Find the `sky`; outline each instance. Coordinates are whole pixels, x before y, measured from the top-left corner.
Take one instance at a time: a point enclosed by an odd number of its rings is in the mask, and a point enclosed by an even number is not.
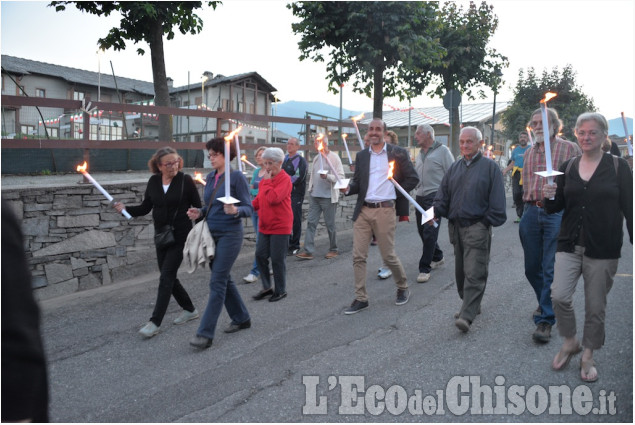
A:
[[[504,86],[498,93],[497,101],[511,100],[520,69],[534,68],[537,74],[571,64],[577,74],[576,81],[583,92],[592,98],[597,109],[609,119],[619,117],[621,112],[632,118],[634,109],[633,40],[634,1],[630,0],[571,0],[497,1],[489,1],[499,19],[499,26],[489,45],[508,58],[511,66],[503,71]],[[227,0],[215,10],[206,6],[198,12],[204,23],[203,31],[197,35],[181,35],[178,31],[174,39],[164,42],[167,73],[177,87],[188,84],[200,82],[204,71],[227,75],[256,71],[277,89],[277,97],[282,101],[316,101],[339,106],[341,96],[327,92],[326,64],[299,60],[298,37],[293,34],[290,24],[297,20],[286,7],[287,1],[271,0]],[[117,76],[152,81],[149,49],[146,44],[135,45],[130,43],[125,51],[97,54],[97,40],[120,22],[118,16],[98,17],[80,12],[70,5],[65,12],[57,12],[45,2],[1,1],[0,6],[1,22],[0,53],[8,55],[82,69],[111,73],[110,62]],[[352,92],[348,83],[343,89],[343,109],[369,111],[373,109],[372,99]],[[422,95],[412,101],[414,107],[441,106],[442,100]],[[407,108],[408,104],[396,98],[384,99],[385,108]],[[463,102],[491,102],[493,92],[485,86],[486,98],[472,101],[464,97]],[[138,47],[146,48],[146,55],[140,57],[136,52]]]

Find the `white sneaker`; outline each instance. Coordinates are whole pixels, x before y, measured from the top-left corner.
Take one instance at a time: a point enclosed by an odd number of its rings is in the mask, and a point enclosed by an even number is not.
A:
[[[243,277],[243,280],[247,283],[252,283],[257,281],[258,279],[258,277],[251,273],[250,272],[247,276]]]
[[[159,327],[157,327],[154,323],[150,321],[143,327],[138,332],[146,338],[150,338],[159,333]]]
[[[430,273],[419,273],[417,280],[418,283],[423,283],[427,282],[430,278]]]
[[[193,320],[199,317],[199,313],[196,308],[193,312],[188,312],[190,311],[184,310],[173,322],[173,324],[178,325],[183,324],[191,320]]]
[[[381,267],[378,271],[378,277],[381,279],[386,279],[392,276],[392,272],[389,268],[385,267]]]
[[[435,269],[443,265],[444,263],[444,258],[440,259],[442,260],[436,261],[432,261],[430,265],[432,269]]]

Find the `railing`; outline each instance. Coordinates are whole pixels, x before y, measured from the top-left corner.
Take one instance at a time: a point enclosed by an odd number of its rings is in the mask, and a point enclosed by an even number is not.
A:
[[[321,120],[217,111],[184,109],[180,108],[116,103],[93,101],[90,107],[100,110],[121,112],[123,114],[133,112],[149,114],[209,118],[217,120],[216,130],[221,128],[221,122],[226,120],[287,123],[304,125],[308,130],[312,126],[350,128],[354,126],[351,122],[332,120]],[[87,112],[83,112],[84,117],[83,124],[84,125],[82,139],[63,139],[59,138],[51,139],[42,138],[32,139],[15,139],[1,138],[1,148],[27,148],[88,149],[92,148],[105,149],[153,149],[163,146],[172,146],[179,149],[204,149],[206,142],[190,142],[156,141],[133,139],[111,140],[96,140],[90,138],[90,117]],[[41,98],[1,95],[1,101],[3,109],[10,107],[18,108],[23,106],[60,108],[81,111],[85,105],[80,101],[60,99]],[[248,150],[256,149],[261,145],[253,144],[241,144],[241,148]],[[336,140],[331,150],[340,151],[345,148]],[[349,145],[349,151],[355,152],[359,150],[356,143]],[[312,143],[300,146],[300,150],[308,150],[312,148]],[[270,144],[284,148],[286,144]]]

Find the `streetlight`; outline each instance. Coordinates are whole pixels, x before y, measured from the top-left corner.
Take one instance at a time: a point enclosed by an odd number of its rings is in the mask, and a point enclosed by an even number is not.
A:
[[[204,92],[205,82],[210,78],[206,75],[202,75],[201,77],[202,81],[202,94],[201,107],[204,107],[205,105],[205,101]]]
[[[503,74],[499,68],[496,68],[494,72],[493,91],[494,91],[493,112],[492,120],[491,137],[491,144],[494,144],[495,125],[496,117],[496,98],[499,81]]]

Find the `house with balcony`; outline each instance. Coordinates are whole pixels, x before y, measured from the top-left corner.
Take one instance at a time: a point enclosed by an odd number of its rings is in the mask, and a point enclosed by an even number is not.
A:
[[[7,95],[76,100],[152,105],[154,101],[154,90],[153,83],[100,72],[89,71],[10,56],[2,54],[2,94]],[[255,71],[231,76],[216,75],[205,71],[201,82],[175,88],[168,77],[171,107],[269,115],[276,89]],[[29,137],[71,139],[83,137],[84,117],[79,111],[56,108],[27,106],[16,108],[2,105],[2,138]],[[242,124],[245,130],[240,134],[243,143],[268,143],[285,141],[290,136],[272,131],[271,124],[264,122],[233,122],[208,118],[175,116],[173,123],[173,138],[177,141],[202,142]],[[90,117],[90,139],[95,140],[118,140],[135,137],[152,140],[158,136],[158,119],[154,114],[124,113],[114,111],[94,110]]]

